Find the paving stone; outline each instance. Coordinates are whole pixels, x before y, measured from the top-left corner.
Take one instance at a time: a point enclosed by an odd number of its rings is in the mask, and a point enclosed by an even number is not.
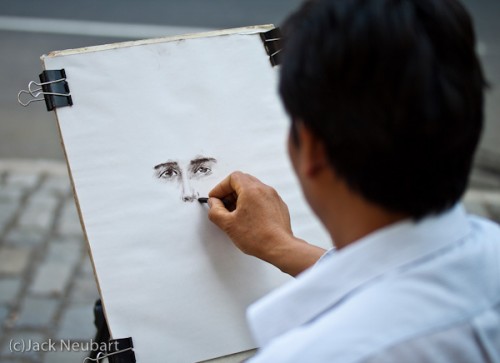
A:
[[[60,351],[44,353],[43,358],[43,363],[66,363],[70,362],[79,363],[83,362],[85,358],[89,355],[87,352],[77,351],[70,351],[62,350],[64,351],[58,350]],[[88,363],[90,363],[93,361],[87,360]]]
[[[46,233],[36,230],[25,229],[17,228],[12,228],[7,234],[4,239],[6,245],[16,246],[20,246],[29,247],[38,246],[43,243],[46,237]]]
[[[54,236],[50,239],[49,244],[52,245],[73,245],[75,249],[76,248],[82,251],[86,248],[86,244],[83,238],[83,236]]]
[[[20,360],[13,358],[0,357],[0,362],[3,363],[32,363],[32,360]]]
[[[39,191],[46,191],[52,194],[59,196],[67,196],[70,192],[70,182],[68,176],[50,175],[45,178],[45,179],[40,187]]]
[[[72,266],[68,265],[62,265],[52,262],[44,265],[39,269],[34,281],[29,289],[30,293],[41,296],[50,296],[54,297],[61,296],[69,283],[72,272]]]
[[[484,204],[478,201],[474,200],[470,200],[464,199],[464,204],[465,208],[468,213],[480,216],[487,218],[491,218]]]
[[[0,202],[0,230],[2,230],[6,227],[8,223],[12,221],[18,210],[20,205],[18,201],[12,201],[8,202]]]
[[[29,289],[30,293],[43,296],[53,296],[62,295],[69,283],[75,268],[81,257],[81,246],[73,244],[62,244],[53,242],[50,245],[44,260],[38,268],[33,282]]]
[[[48,206],[53,207],[57,204],[59,199],[61,199],[60,197],[56,196],[55,196],[47,191],[42,190],[38,190],[38,191],[32,194],[27,202],[31,205],[35,205],[47,207]]]
[[[6,178],[6,185],[24,189],[30,189],[36,186],[42,176],[38,173],[26,172],[15,172],[10,171]]]
[[[37,230],[42,231],[47,231],[51,228],[53,221],[54,217],[53,212],[44,208],[36,207],[30,207],[24,211],[19,220],[19,225],[21,228]]]
[[[490,213],[489,213],[492,219],[498,223],[500,223],[500,205],[494,204],[488,204],[487,206]]]
[[[94,338],[96,331],[94,324],[93,304],[79,305],[70,305],[65,311],[62,317],[59,329],[57,333],[57,338],[60,339],[83,340],[88,340]]]
[[[15,322],[16,326],[26,326],[38,328],[48,327],[52,324],[55,313],[59,303],[58,299],[52,299],[32,297],[27,297],[22,303],[19,314]]]
[[[3,185],[1,186],[0,187],[0,202],[20,202],[20,201],[22,197],[25,193],[22,189],[15,188],[8,186]]]
[[[90,258],[91,257],[87,254],[84,259],[81,269],[80,274],[82,276],[88,277],[92,277],[93,280],[94,278],[94,271]]]
[[[486,189],[496,189],[500,188],[500,178],[498,174],[475,168],[471,174],[469,183],[473,188]]]
[[[54,218],[54,214],[58,204],[58,198],[52,195],[44,193],[45,194],[37,194],[30,197],[26,206],[19,219],[18,223],[21,228],[47,231],[51,228]]]
[[[14,278],[0,278],[0,308],[2,304],[12,304],[15,300],[22,286],[22,282],[20,277],[16,277]]]
[[[27,248],[23,248],[4,246],[0,248],[0,274],[21,274],[26,267],[29,261],[31,250]]]
[[[46,254],[45,261],[66,264],[73,266],[81,259],[82,251],[82,247],[81,243],[70,243],[77,240],[69,239],[64,239],[56,238],[50,242],[48,250]]]
[[[8,308],[4,306],[0,306],[0,327],[2,326],[5,320],[8,315],[9,308],[8,310]]]
[[[59,220],[58,219],[56,230],[59,235],[73,235],[82,236],[83,234],[82,228],[80,222],[76,207],[73,199],[66,201],[62,209]]]
[[[0,306],[0,338],[3,333],[3,329],[4,323],[8,315],[9,310],[4,306]]]
[[[27,351],[28,348],[32,347],[37,344],[41,344],[47,341],[45,335],[39,332],[27,331],[20,332],[15,331],[6,336],[0,353],[3,355],[9,356],[16,359],[31,359],[39,359],[34,361],[37,362],[41,357],[41,352],[33,351]],[[3,358],[1,362],[4,362]]]
[[[99,297],[96,283],[94,279],[87,276],[83,277],[79,277],[75,280],[70,296],[70,301],[74,303],[83,303],[94,304]]]

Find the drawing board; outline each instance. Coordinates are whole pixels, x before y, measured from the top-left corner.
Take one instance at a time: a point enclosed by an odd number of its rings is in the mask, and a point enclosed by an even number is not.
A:
[[[85,232],[109,326],[113,338],[133,337],[137,362],[196,362],[250,349],[256,347],[246,326],[245,311],[248,305],[290,279],[278,269],[240,252],[223,233],[207,219],[207,206],[197,202],[196,198],[207,196],[210,189],[232,171],[239,170],[252,174],[276,188],[289,206],[294,234],[320,246],[328,246],[328,236],[306,205],[286,153],[286,140],[289,122],[277,95],[278,67],[272,67],[259,34],[272,27],[260,26],[171,38],[158,39],[56,52],[42,57],[45,69],[65,69],[74,105],[55,110],[82,223]]]

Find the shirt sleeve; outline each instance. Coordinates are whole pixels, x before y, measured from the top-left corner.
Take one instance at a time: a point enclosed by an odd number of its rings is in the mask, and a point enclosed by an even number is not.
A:
[[[333,248],[328,249],[316,262],[313,267],[313,268],[318,265],[324,262],[324,261],[329,259],[336,251],[335,247],[331,247]]]

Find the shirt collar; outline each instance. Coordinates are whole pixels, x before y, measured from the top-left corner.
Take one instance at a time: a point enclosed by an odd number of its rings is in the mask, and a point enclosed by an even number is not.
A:
[[[271,340],[287,331],[310,321],[333,306],[351,292],[371,280],[447,246],[468,234],[469,226],[463,206],[460,204],[443,213],[425,218],[418,222],[404,220],[378,230],[336,252],[292,281],[252,305],[247,312],[250,327],[258,345],[262,347]]]

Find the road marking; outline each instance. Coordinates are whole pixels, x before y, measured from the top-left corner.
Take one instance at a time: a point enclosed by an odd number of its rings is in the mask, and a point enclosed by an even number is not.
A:
[[[0,16],[0,30],[10,31],[33,32],[72,35],[95,36],[112,37],[134,39],[138,39],[160,37],[202,32],[214,29],[192,27],[151,25],[147,24],[136,24],[116,23],[89,21],[56,19],[38,18],[7,16]]]
[[[0,30],[9,31],[36,32],[71,35],[96,36],[111,37],[131,39],[141,39],[195,33],[215,30],[212,28],[191,27],[177,26],[168,26],[144,24],[111,23],[107,22],[55,19],[25,17],[7,16],[0,16]],[[477,42],[476,50],[481,57],[487,55],[487,48],[486,44],[482,42]]]

